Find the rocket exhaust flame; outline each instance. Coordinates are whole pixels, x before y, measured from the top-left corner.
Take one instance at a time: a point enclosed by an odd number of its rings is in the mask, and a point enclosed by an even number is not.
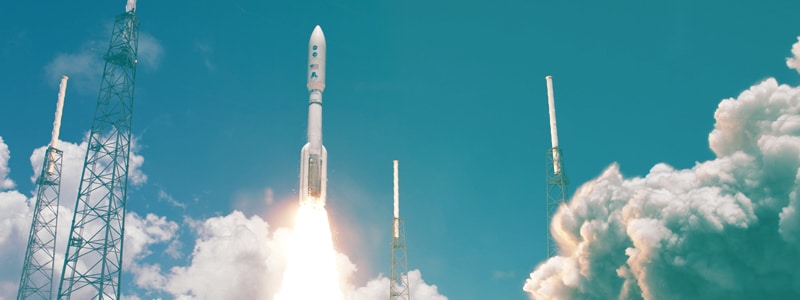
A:
[[[307,204],[301,205],[296,218],[295,225],[289,252],[289,257],[283,279],[281,291],[275,295],[275,300],[296,300],[321,299],[342,300],[343,296],[339,283],[339,275],[336,269],[336,255],[333,246],[328,217],[325,208]]]

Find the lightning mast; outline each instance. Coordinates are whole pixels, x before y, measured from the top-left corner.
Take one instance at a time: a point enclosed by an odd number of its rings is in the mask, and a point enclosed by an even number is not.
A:
[[[68,77],[64,75],[61,79],[51,141],[45,152],[41,173],[37,179],[37,191],[31,226],[17,298],[18,300],[27,299],[51,299],[53,290],[53,277],[59,202],[63,152],[58,149],[58,141],[65,94]]]
[[[547,150],[546,161],[546,174],[547,194],[546,211],[547,215],[546,219],[547,237],[547,258],[557,255],[558,250],[550,228],[553,216],[561,205],[565,204],[568,197],[567,185],[568,181],[564,173],[562,155],[558,142],[555,107],[553,93],[552,76],[546,76],[551,136],[552,149]]]
[[[135,2],[129,1],[125,13],[116,16],[108,51],[104,55],[105,65],[94,120],[88,140],[88,146],[67,246],[57,299],[116,299],[120,299],[120,282],[122,270],[122,256],[127,194],[128,172],[131,138],[131,123],[138,45],[139,22],[135,14]]]
[[[399,187],[398,164],[398,160],[393,160],[394,170],[394,214],[392,231],[391,252],[392,259],[391,264],[390,293],[390,300],[410,300],[410,296],[408,278],[408,273],[406,249],[406,242],[403,221],[399,216]]]

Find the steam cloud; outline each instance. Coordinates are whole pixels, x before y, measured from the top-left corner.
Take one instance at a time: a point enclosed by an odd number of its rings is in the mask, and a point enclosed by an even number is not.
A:
[[[623,178],[617,165],[611,165],[597,178],[580,187],[569,204],[561,208],[554,217],[551,229],[562,252],[536,268],[522,288],[534,299],[800,299],[800,272],[795,271],[800,262],[800,218],[798,214],[800,181],[800,88],[781,84],[770,78],[741,93],[738,98],[722,100],[715,113],[716,124],[709,136],[709,144],[717,159],[698,163],[692,169],[677,170],[665,164],[656,164],[644,178]],[[792,47],[796,58],[800,53],[800,42]],[[797,59],[790,59],[786,63],[797,68]]]

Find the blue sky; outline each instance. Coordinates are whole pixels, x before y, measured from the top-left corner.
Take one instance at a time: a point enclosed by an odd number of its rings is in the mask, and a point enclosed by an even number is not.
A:
[[[323,139],[329,153],[329,209],[336,247],[359,267],[354,280],[357,285],[389,271],[389,239],[392,208],[392,159],[400,160],[401,213],[407,225],[409,265],[451,299],[525,299],[522,286],[535,266],[545,260],[545,152],[550,146],[544,76],[553,74],[561,144],[571,191],[617,161],[624,176],[643,176],[659,161],[683,169],[714,157],[707,144],[718,103],[770,76],[791,86],[800,83],[799,75],[784,63],[800,31],[797,1],[725,2],[672,1],[667,3],[568,1],[561,2],[513,1],[474,3],[447,1],[409,1],[394,4],[369,1],[236,1],[141,1],[137,10],[149,57],[141,57],[137,75],[133,125],[148,182],[129,192],[129,210],[142,215],[153,213],[179,223],[228,215],[234,210],[261,217],[273,227],[289,226],[297,196],[299,151],[304,143],[308,97],[304,79],[308,38],[315,25],[322,25],[328,44],[327,87],[324,94]],[[79,143],[91,126],[101,72],[71,60],[61,69],[55,64],[59,57],[99,56],[107,46],[113,16],[123,11],[124,2],[100,1],[90,3],[14,1],[0,11],[0,91],[0,135],[11,150],[10,175],[22,192],[32,191],[30,153],[48,142],[60,70],[71,70],[64,115],[61,140]],[[185,242],[183,254],[189,257],[195,237],[184,223],[177,238]],[[155,255],[150,259],[164,263],[185,264],[185,258],[171,260]],[[170,206],[164,194],[187,207]],[[275,201],[265,202],[266,189],[271,191]]]

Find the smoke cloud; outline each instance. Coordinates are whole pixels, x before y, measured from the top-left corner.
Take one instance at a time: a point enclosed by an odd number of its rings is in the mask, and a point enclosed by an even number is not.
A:
[[[547,260],[532,273],[523,288],[533,299],[800,299],[800,274],[795,269],[800,263],[800,218],[798,214],[800,183],[800,88],[781,84],[770,78],[741,93],[737,98],[722,100],[715,113],[716,124],[709,136],[709,144],[717,159],[698,163],[691,169],[675,169],[665,164],[656,164],[644,178],[624,178],[617,164],[611,165],[596,178],[580,187],[569,204],[561,207],[554,217],[551,230],[561,249],[560,255]],[[794,44],[795,56],[800,45]]]

